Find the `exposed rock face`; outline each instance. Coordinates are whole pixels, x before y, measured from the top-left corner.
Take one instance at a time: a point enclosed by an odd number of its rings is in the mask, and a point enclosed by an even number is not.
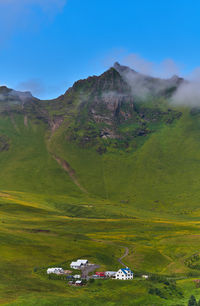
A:
[[[152,123],[162,122],[169,124],[181,116],[175,110],[162,110],[162,107],[154,106],[150,108],[139,102],[146,102],[150,97],[154,100],[161,98],[165,98],[174,92],[182,81],[182,79],[175,77],[167,80],[154,78],[142,75],[131,69],[125,66],[122,66],[117,63],[113,67],[98,77],[97,76],[89,77],[88,79],[79,81],[62,96],[56,100],[56,104],[66,108],[66,113],[71,119],[71,114],[75,114],[73,123],[69,126],[68,133],[71,140],[77,142],[82,145],[95,145],[103,140],[111,140],[115,139],[125,143],[126,147],[132,138],[133,139],[139,136],[144,137],[154,131],[148,126]],[[128,124],[127,128],[123,129],[123,124]],[[100,146],[99,152],[103,152],[102,146]]]
[[[114,117],[116,112],[120,105],[129,100],[133,103],[133,98],[131,94],[131,90],[130,86],[126,83],[120,75],[114,68],[110,68],[110,69],[98,77],[97,76],[91,77],[85,80],[81,80],[75,83],[73,87],[68,90],[64,95],[59,98],[71,105],[71,97],[75,96],[79,99],[80,111],[82,111],[83,107],[87,106],[88,109],[92,116],[101,116],[106,114],[110,119]]]
[[[94,119],[98,121],[101,116],[103,122],[104,118],[106,122],[116,120],[119,115],[121,111],[122,106],[128,103],[130,105],[127,115],[123,112],[121,113],[124,118],[127,118],[132,115],[129,112],[133,111],[133,106],[134,100],[131,94],[131,90],[128,84],[124,82],[124,81],[120,75],[115,69],[112,68],[106,72],[97,79],[97,82],[94,87],[91,93],[91,99],[92,101],[90,105],[90,110],[93,115]]]

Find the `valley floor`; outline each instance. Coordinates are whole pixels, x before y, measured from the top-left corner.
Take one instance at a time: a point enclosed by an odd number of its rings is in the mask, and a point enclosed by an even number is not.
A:
[[[27,306],[38,305],[167,305],[186,305],[192,292],[198,300],[200,296],[200,289],[196,288],[194,280],[200,278],[200,265],[198,265],[199,258],[191,259],[193,255],[199,253],[200,237],[199,233],[200,223],[198,216],[177,218],[173,216],[159,218],[154,214],[146,214],[146,218],[142,218],[142,211],[133,213],[131,218],[122,215],[125,208],[115,206],[111,203],[107,203],[96,199],[97,205],[100,209],[96,218],[85,216],[85,210],[96,207],[95,199],[74,199],[66,196],[51,198],[44,196],[3,190],[0,194],[0,269],[1,273],[0,282],[0,303],[8,305],[23,305]],[[71,261],[78,258],[85,258],[101,266],[99,270],[115,270],[122,267],[118,259],[123,256],[125,247],[129,249],[122,261],[135,272],[134,281],[98,280],[81,288],[69,287],[66,281],[56,280],[49,280],[46,273],[40,274],[38,270],[54,266],[61,266],[68,267]],[[151,280],[145,280],[139,277],[142,274],[152,275]],[[121,217],[111,218],[114,208]],[[74,207],[67,213],[62,207]],[[106,215],[104,214],[106,206]]]

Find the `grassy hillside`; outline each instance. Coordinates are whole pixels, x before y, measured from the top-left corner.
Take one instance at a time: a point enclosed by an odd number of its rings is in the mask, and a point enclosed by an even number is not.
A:
[[[200,143],[199,138],[200,134],[199,115],[194,115],[187,109],[182,109],[183,117],[170,125],[164,125],[153,133],[141,140],[142,142],[134,151],[130,152],[114,149],[104,154],[98,154],[93,147],[83,148],[67,141],[63,127],[55,133],[48,144],[49,150],[68,162],[75,171],[77,177],[80,182],[89,193],[119,203],[126,203],[126,205],[152,211],[169,212],[175,214],[190,214],[191,211],[199,209],[199,198],[200,194],[199,190],[200,156]]]
[[[72,194],[77,193],[77,189],[68,176],[50,155],[46,147],[45,138],[46,127],[43,123],[37,124],[29,120],[26,127],[24,123],[24,117],[20,115],[16,115],[12,117],[6,116],[0,116],[0,134],[8,137],[10,145],[9,150],[2,151],[0,154],[0,163],[1,173],[0,188],[10,190],[34,192],[35,193],[57,193],[66,193],[66,189]]]

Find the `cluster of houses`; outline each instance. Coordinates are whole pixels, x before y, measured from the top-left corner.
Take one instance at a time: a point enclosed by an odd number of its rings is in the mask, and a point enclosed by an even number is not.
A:
[[[87,279],[100,279],[109,278],[121,280],[129,280],[133,279],[133,272],[127,266],[126,268],[122,268],[117,271],[113,271],[97,272],[93,275],[92,276],[88,276]],[[70,280],[69,284],[74,284],[78,286],[82,285],[81,277],[82,279],[81,275],[68,275],[72,273],[72,271],[66,270],[62,268],[57,267],[55,268],[48,268],[47,270],[47,274],[54,274],[61,275],[65,274],[67,279]],[[72,269],[79,270],[84,271],[82,270],[89,268],[87,267],[93,266],[85,259],[79,259],[76,261],[71,262],[70,267]],[[75,283],[71,280],[75,280]]]

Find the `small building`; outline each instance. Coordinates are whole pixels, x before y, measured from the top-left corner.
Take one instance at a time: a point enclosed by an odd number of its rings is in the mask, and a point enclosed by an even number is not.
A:
[[[114,271],[106,271],[105,274],[106,277],[112,277],[110,278],[115,277],[115,274],[118,272]]]
[[[69,281],[68,283],[69,285],[73,285],[73,281]]]
[[[73,275],[68,275],[67,274],[66,279],[73,279],[74,278]]]
[[[76,286],[82,286],[83,284],[81,280],[77,280],[75,283]]]
[[[54,268],[48,268],[47,270],[47,274],[64,274],[64,270],[61,268],[56,268],[58,267]]]
[[[115,279],[124,280],[128,280],[133,279],[133,272],[127,267],[128,268],[124,268],[120,269],[117,273],[116,271],[115,278]]]
[[[105,272],[96,272],[95,274],[101,278],[101,277],[105,277]]]
[[[99,279],[101,277],[98,275],[92,275],[92,278],[95,279]]]
[[[81,277],[81,275],[74,275],[73,277],[76,279],[80,279]]]
[[[84,259],[78,259],[77,261],[73,262],[71,262],[70,267],[74,269],[80,269],[88,265],[88,260]]]
[[[142,275],[142,278],[147,279],[150,277],[147,275]]]

